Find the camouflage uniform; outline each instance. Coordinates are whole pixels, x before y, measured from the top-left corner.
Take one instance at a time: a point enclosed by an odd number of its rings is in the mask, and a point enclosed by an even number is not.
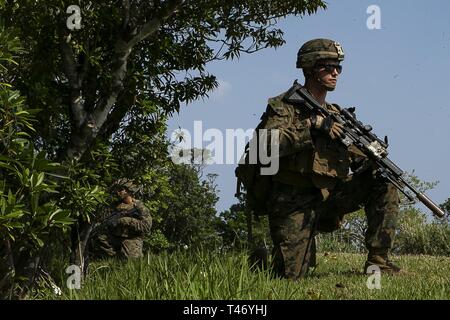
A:
[[[331,232],[338,229],[344,215],[364,207],[367,216],[368,228],[365,237],[365,242],[369,252],[385,252],[393,246],[399,199],[397,189],[390,183],[375,177],[372,165],[361,152],[352,146],[347,148],[338,141],[332,139],[323,132],[310,129],[307,121],[311,116],[308,109],[287,104],[283,100],[284,93],[269,100],[267,109],[262,118],[262,128],[279,130],[280,138],[279,145],[280,165],[278,173],[272,177],[273,183],[270,195],[266,205],[269,213],[270,230],[274,246],[273,255],[275,271],[281,276],[297,280],[305,274],[309,266],[315,264],[315,232]],[[349,175],[349,168],[355,169],[362,164],[368,168],[357,174]],[[326,103],[326,108],[331,112],[340,112],[339,106]]]
[[[113,213],[102,223],[94,231],[94,235],[91,241],[91,252],[94,257],[110,257],[118,255],[123,258],[138,258],[143,256],[143,240],[144,236],[148,235],[151,229],[152,221],[149,211],[140,200],[135,200],[132,204],[119,203],[113,210]]]

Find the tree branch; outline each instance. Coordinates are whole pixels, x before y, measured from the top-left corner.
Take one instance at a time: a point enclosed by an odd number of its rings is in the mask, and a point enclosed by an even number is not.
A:
[[[147,38],[156,32],[165,20],[172,16],[185,1],[186,0],[170,0],[166,7],[161,10],[157,16],[151,19],[143,25],[138,33],[127,42],[122,38],[118,39],[115,46],[116,63],[116,67],[113,71],[112,76],[112,84],[110,89],[110,93],[107,98],[103,100],[103,105],[96,108],[93,115],[94,126],[100,128],[106,120],[107,117],[113,105],[116,103],[118,95],[123,88],[123,80],[126,74],[127,68],[127,60],[134,46],[141,41]]]
[[[118,97],[118,101],[114,107],[113,111],[108,117],[108,122],[102,126],[98,135],[98,139],[103,140],[101,141],[106,141],[120,128],[120,124],[122,120],[130,109],[134,102],[135,94],[131,92],[127,91],[123,91]]]
[[[124,16],[122,24],[122,30],[126,30],[127,27],[130,19],[130,1],[128,0],[124,0],[122,1],[122,5],[124,12]]]
[[[143,40],[156,33],[164,21],[173,15],[186,0],[170,0],[166,6],[158,12],[156,16],[147,21],[133,37],[127,42],[125,33],[116,41],[114,49],[114,59],[111,77],[111,84],[109,88],[99,101],[95,108],[94,112],[85,116],[82,124],[77,131],[72,134],[72,142],[67,151],[68,158],[80,158],[92,142],[96,137],[100,129],[106,121],[110,112],[117,101],[117,98],[123,89],[123,82],[127,72],[127,62],[134,46]],[[76,114],[78,120],[80,120],[80,113]]]
[[[63,36],[62,39],[60,46],[61,46],[62,57],[65,73],[69,82],[70,89],[71,93],[70,101],[71,105],[71,111],[75,125],[78,129],[84,122],[86,117],[86,113],[84,109],[81,88],[81,79],[78,73],[74,56],[72,49],[69,44],[70,36]]]
[[[139,31],[129,42],[130,46],[133,47],[138,43],[143,40],[147,38],[153,34],[157,31],[164,21],[171,17],[173,14],[177,12],[180,7],[186,0],[172,0],[168,2],[166,7],[162,9],[156,17],[154,17],[148,21],[141,27]]]

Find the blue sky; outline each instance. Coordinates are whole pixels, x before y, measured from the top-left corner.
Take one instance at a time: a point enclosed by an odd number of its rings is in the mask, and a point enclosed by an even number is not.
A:
[[[286,18],[278,24],[285,34],[286,44],[278,49],[268,49],[249,55],[243,55],[239,60],[211,62],[207,69],[219,79],[221,86],[206,99],[186,105],[169,122],[169,136],[178,126],[193,132],[194,121],[202,121],[203,129],[216,128],[221,130],[241,128],[247,130],[256,126],[267,105],[267,99],[286,91],[295,79],[303,82],[301,70],[295,68],[296,53],[304,42],[314,38],[329,38],[341,42],[345,52],[344,70],[339,79],[337,89],[328,95],[327,100],[345,107],[356,106],[359,120],[374,126],[374,132],[380,137],[388,135],[390,144],[389,157],[405,171],[413,171],[422,180],[440,182],[428,195],[438,204],[450,197],[450,170],[448,164],[450,157],[450,1],[436,0],[428,2],[399,0],[395,1],[329,0],[328,9],[311,16]],[[220,199],[216,207],[219,212],[228,208],[237,201],[234,197],[236,183],[234,173],[235,165],[209,165],[204,172],[218,174],[217,181]],[[370,16],[366,9],[371,5],[378,5],[381,13],[381,29],[369,30],[366,23]],[[203,147],[210,143],[205,141]]]

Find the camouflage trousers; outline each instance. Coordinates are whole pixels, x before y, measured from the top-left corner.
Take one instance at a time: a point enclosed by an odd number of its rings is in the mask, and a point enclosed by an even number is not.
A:
[[[91,241],[91,247],[90,251],[93,258],[104,258],[117,256],[121,258],[139,258],[143,256],[143,239],[139,237],[137,238],[125,238],[106,233],[102,233],[95,236]]]
[[[306,189],[276,182],[274,183],[268,203],[270,231],[274,246],[273,253],[273,269],[280,276],[292,279],[298,279],[304,276],[310,264],[315,264],[315,232],[329,232],[339,229],[343,216],[364,207],[367,218],[368,227],[365,236],[365,244],[368,249],[391,249],[394,240],[399,201],[398,191],[393,185],[383,180],[377,179],[373,176],[370,169],[358,175],[351,176],[345,181],[341,181],[330,191],[329,196],[325,199],[320,189]]]

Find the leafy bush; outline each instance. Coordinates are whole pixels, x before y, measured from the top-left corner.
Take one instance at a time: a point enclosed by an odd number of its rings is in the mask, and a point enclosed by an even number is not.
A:
[[[52,195],[58,192],[54,177],[60,168],[60,164],[49,161],[44,153],[36,151],[33,144],[29,139],[29,132],[34,130],[32,125],[36,111],[26,107],[23,99],[19,93],[3,82],[0,86],[0,236],[0,297],[15,297],[26,294],[28,288],[33,282],[33,278],[39,270],[40,258],[46,243],[50,243],[57,231],[67,231],[67,227],[73,222],[68,211],[59,207],[57,201],[52,199]],[[6,71],[5,61],[10,64],[14,62],[14,54],[21,51],[17,38],[11,36],[9,31],[0,26],[0,67]]]
[[[427,217],[423,213],[416,209],[403,212],[399,220],[399,228],[396,240],[394,251],[399,254],[418,254],[441,255],[450,256],[450,225],[445,221],[432,220],[431,222],[427,221]]]
[[[253,246],[260,247],[265,247],[271,250],[272,244],[269,228],[268,216],[252,217],[251,228],[251,236],[249,239],[249,234],[248,217],[245,211],[245,206],[243,201],[240,201],[240,203],[232,205],[229,210],[222,211],[216,220],[216,229],[222,240],[222,249],[229,250],[238,250],[252,248]]]

